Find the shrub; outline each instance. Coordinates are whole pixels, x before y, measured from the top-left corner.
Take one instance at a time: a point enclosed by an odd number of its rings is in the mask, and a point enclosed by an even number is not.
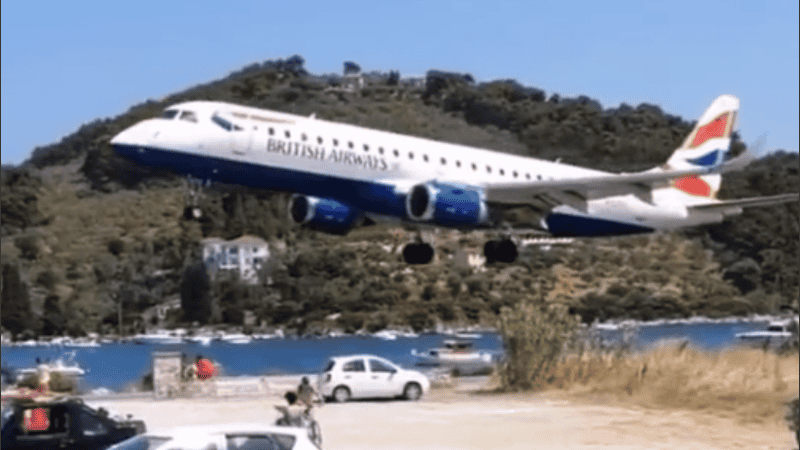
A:
[[[786,420],[789,422],[789,426],[790,430],[794,431],[797,443],[800,447],[800,398],[796,398],[788,404],[789,410],[786,416]]]
[[[507,360],[499,368],[502,390],[507,391],[529,390],[543,387],[549,381],[547,378],[556,366],[568,341],[574,335],[579,323],[577,317],[570,315],[567,307],[559,304],[549,304],[543,301],[526,300],[512,307],[502,307],[500,318],[500,331],[504,341]]]

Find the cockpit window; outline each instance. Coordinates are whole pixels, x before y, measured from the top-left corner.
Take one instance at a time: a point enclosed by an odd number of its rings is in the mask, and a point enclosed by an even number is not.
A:
[[[162,113],[161,118],[166,119],[171,119],[175,118],[179,111],[174,109],[168,109],[170,110],[166,110]]]
[[[244,129],[237,125],[232,123],[225,119],[216,115],[212,116],[212,121],[221,127],[228,131],[238,131]]]
[[[180,120],[184,120],[195,123],[197,122],[197,118],[196,114],[192,111],[182,111],[180,116]]]

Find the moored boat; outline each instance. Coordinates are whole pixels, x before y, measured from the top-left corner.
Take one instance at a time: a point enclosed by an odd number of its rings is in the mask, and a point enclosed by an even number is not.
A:
[[[477,372],[481,372],[493,368],[497,361],[499,355],[495,352],[473,349],[473,341],[459,340],[445,340],[442,347],[430,349],[418,354],[417,350],[412,350],[412,354],[417,358],[416,366],[439,367],[443,367],[452,369],[456,369],[463,374]]]

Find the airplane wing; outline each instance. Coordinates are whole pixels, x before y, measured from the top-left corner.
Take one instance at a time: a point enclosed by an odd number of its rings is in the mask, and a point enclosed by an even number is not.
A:
[[[755,159],[748,151],[740,156],[712,168],[700,167],[679,170],[658,168],[636,173],[611,174],[598,176],[516,183],[493,183],[485,186],[485,200],[490,203],[505,205],[529,205],[542,209],[548,209],[560,204],[566,204],[582,211],[586,211],[586,202],[593,199],[612,196],[632,194],[647,202],[652,202],[651,192],[654,188],[668,186],[670,181],[677,178],[740,170]]]
[[[719,212],[725,215],[732,215],[741,213],[741,209],[745,207],[770,206],[790,202],[797,202],[800,198],[800,193],[789,193],[770,196],[755,197],[731,200],[725,200],[688,206],[688,208],[700,211],[709,212]]]
[[[567,204],[581,210],[585,210],[587,201],[592,199],[617,195],[634,194],[646,201],[650,201],[651,192],[653,188],[659,185],[667,185],[670,180],[686,176],[707,174],[714,172],[706,168],[679,170],[666,170],[658,169],[645,172],[626,174],[612,174],[600,176],[518,183],[495,183],[485,186],[486,201],[490,203],[511,205],[536,204],[540,202],[550,203],[554,206],[560,204]]]

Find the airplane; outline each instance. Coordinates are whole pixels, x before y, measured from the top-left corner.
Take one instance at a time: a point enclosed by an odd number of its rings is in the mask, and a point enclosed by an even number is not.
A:
[[[724,94],[713,101],[681,145],[663,165],[638,173],[613,173],[533,158],[398,134],[292,114],[215,101],[191,101],[168,106],[160,117],[144,120],[120,132],[109,141],[116,153],[140,164],[164,168],[201,180],[293,193],[287,212],[294,222],[323,232],[343,234],[369,220],[374,222],[399,221],[422,229],[426,227],[493,230],[499,238],[487,241],[483,249],[487,262],[514,262],[519,254],[512,232],[522,223],[556,237],[615,236],[715,223],[742,213],[742,208],[798,201],[798,193],[723,201],[716,198],[724,171],[739,170],[755,159],[749,150],[735,158],[727,158],[739,108],[739,98]],[[434,249],[420,238],[404,246],[403,258],[409,264],[427,264],[433,259]]]

